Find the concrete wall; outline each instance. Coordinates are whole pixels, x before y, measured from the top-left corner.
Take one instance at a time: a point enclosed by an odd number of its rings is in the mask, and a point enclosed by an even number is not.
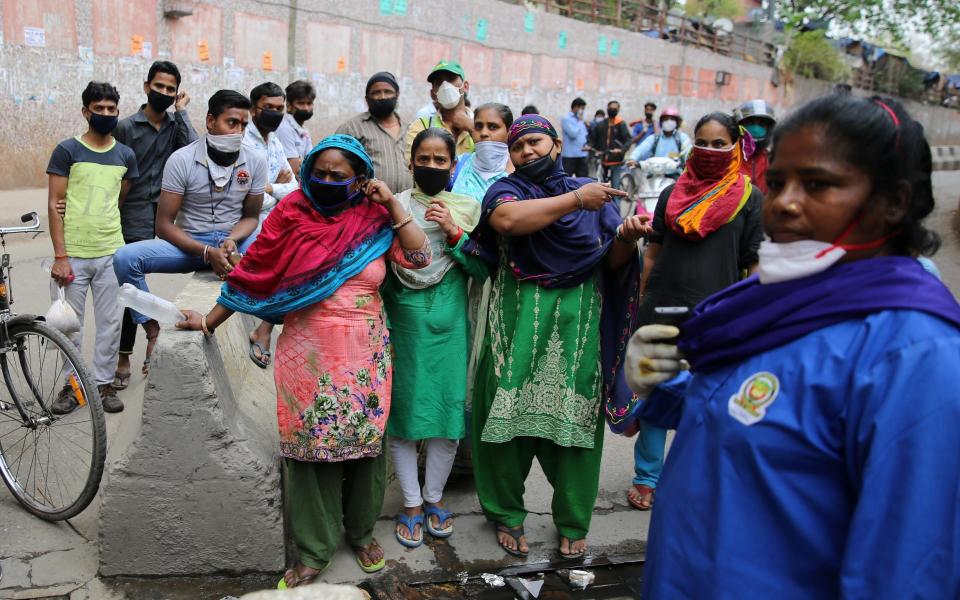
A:
[[[425,73],[442,57],[461,61],[467,71],[473,102],[498,101],[518,109],[531,102],[553,119],[565,113],[573,96],[584,96],[591,112],[613,98],[621,100],[625,117],[635,119],[647,99],[679,106],[690,124],[705,111],[730,108],[742,100],[763,96],[781,112],[828,89],[823,83],[800,80],[789,90],[770,84],[771,68],[649,38],[615,28],[593,25],[494,0],[288,0],[290,4],[260,0],[167,0],[166,5],[188,6],[194,14],[178,19],[164,18],[163,2],[141,0],[2,0],[3,37],[0,52],[0,125],[0,187],[41,185],[46,164],[55,142],[82,131],[80,92],[89,79],[112,81],[121,91],[121,114],[131,113],[143,102],[142,83],[151,60],[164,57],[179,63],[184,77],[183,88],[194,97],[189,109],[195,124],[202,128],[207,96],[224,86],[245,92],[269,79],[283,85],[299,77],[313,80],[319,92],[315,118],[308,124],[316,139],[365,106],[362,99],[366,77],[378,70],[392,70],[401,80],[401,113],[408,116],[429,100]],[[926,124],[933,144],[960,143],[960,112],[908,103],[909,108]],[[729,86],[717,86],[714,81],[717,70],[731,73]]]

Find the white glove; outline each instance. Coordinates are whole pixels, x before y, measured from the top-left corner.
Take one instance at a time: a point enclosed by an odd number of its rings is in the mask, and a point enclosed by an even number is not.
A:
[[[680,332],[677,327],[666,325],[647,325],[638,329],[629,341],[625,357],[625,375],[628,385],[641,399],[646,399],[656,386],[675,377],[681,370],[688,368],[675,342]]]

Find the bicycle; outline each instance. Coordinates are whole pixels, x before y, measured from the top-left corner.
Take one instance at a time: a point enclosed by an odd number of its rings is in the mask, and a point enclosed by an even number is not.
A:
[[[10,280],[11,265],[4,236],[21,233],[40,234],[40,221],[36,212],[22,215],[21,222],[30,224],[20,227],[0,228],[0,242],[3,252],[0,262],[0,369],[5,385],[0,390],[0,477],[17,500],[27,511],[45,520],[55,521],[73,518],[88,506],[96,494],[102,477],[106,454],[106,424],[98,390],[75,344],[64,334],[48,325],[39,316],[13,313]],[[68,414],[55,414],[51,409],[58,394],[73,394],[78,406]]]

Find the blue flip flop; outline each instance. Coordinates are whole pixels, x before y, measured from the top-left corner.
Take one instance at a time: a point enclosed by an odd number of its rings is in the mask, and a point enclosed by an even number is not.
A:
[[[417,524],[422,525],[419,539],[407,539],[400,535],[399,531],[395,531],[395,536],[400,544],[408,548],[417,548],[423,544],[423,529],[424,517],[423,513],[410,517],[400,512],[395,518],[396,522],[406,527],[409,532],[411,537],[414,535],[414,529]]]
[[[427,530],[433,537],[442,539],[450,537],[453,533],[454,528],[453,524],[444,529],[434,528],[430,519],[431,516],[435,516],[440,524],[454,516],[453,513],[433,504],[424,504],[424,512],[427,518],[425,522]]]

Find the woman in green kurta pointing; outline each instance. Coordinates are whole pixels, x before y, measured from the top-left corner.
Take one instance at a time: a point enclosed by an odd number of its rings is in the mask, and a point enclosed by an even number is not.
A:
[[[613,390],[610,374],[617,369],[614,352],[601,351],[601,331],[631,331],[615,319],[634,313],[636,305],[622,300],[632,297],[638,281],[637,241],[649,230],[644,218],[630,217],[623,223],[611,199],[625,193],[592,180],[567,177],[557,161],[562,144],[550,122],[538,115],[524,115],[511,126],[508,145],[516,172],[494,183],[484,198],[482,219],[474,238],[463,250],[495,265],[487,330],[474,389],[473,456],[478,496],[487,518],[496,524],[498,543],[511,555],[526,556],[528,548],[522,524],[527,514],[523,502],[524,483],[535,456],[554,489],[552,513],[560,538],[560,554],[566,558],[582,557],[598,488],[604,424],[600,400]],[[625,345],[626,336],[622,336],[612,346]]]
[[[453,465],[459,441],[465,434],[463,414],[467,388],[467,364],[469,352],[469,333],[467,284],[470,273],[486,279],[487,267],[480,259],[463,255],[461,248],[479,221],[480,205],[473,197],[444,192],[456,163],[454,138],[445,129],[429,128],[417,135],[412,145],[411,158],[415,187],[400,194],[397,199],[407,210],[411,218],[424,230],[436,258],[429,267],[420,271],[398,267],[392,269],[383,290],[394,352],[394,382],[391,415],[387,426],[391,453],[404,499],[404,509],[397,517],[396,538],[402,545],[413,548],[422,544],[424,527],[433,537],[446,538],[453,533],[453,516],[442,504],[443,490]],[[418,472],[416,443],[424,440],[426,451],[425,479],[421,490]]]

